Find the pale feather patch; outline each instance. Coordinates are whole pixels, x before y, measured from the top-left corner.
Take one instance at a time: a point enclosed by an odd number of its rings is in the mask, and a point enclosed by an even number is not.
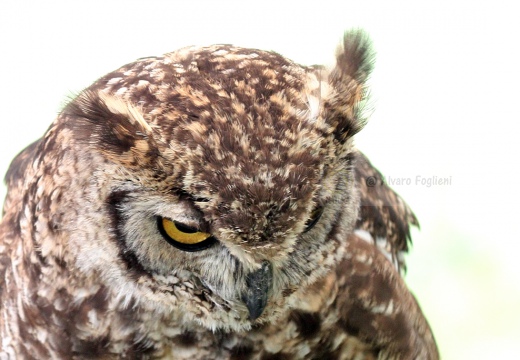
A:
[[[98,95],[105,104],[109,110],[115,114],[120,114],[124,116],[133,124],[137,123],[142,126],[143,129],[148,132],[152,132],[152,128],[146,121],[140,111],[132,105],[124,101],[123,99],[109,95],[103,92],[99,92]]]
[[[321,69],[316,72],[307,73],[305,91],[308,108],[307,119],[312,123],[317,121],[322,110],[323,100],[328,98],[332,90],[328,80],[328,72]]]
[[[356,229],[354,232],[355,235],[359,238],[371,244],[375,243],[374,242],[374,240],[372,236],[368,231],[361,229]]]
[[[367,242],[367,243],[376,245],[377,249],[392,263],[397,270],[399,270],[399,262],[403,260],[404,256],[404,253],[399,253],[396,258],[388,248],[390,244],[389,244],[387,239],[382,237],[378,237],[377,236],[375,240],[368,231],[361,229],[357,229],[353,232],[357,237]]]

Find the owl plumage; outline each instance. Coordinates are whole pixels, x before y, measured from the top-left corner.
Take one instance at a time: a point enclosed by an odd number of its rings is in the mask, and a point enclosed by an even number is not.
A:
[[[418,305],[400,276],[410,236],[409,227],[418,223],[407,205],[382,181],[379,173],[353,144],[353,137],[364,125],[362,109],[373,56],[366,35],[360,31],[346,32],[333,68],[301,66],[275,53],[226,45],[186,48],[158,57],[142,58],[99,79],[65,107],[44,136],[16,156],[6,176],[8,189],[0,231],[1,359],[38,358],[78,359],[99,358],[249,359],[438,359],[438,353],[432,333]]]

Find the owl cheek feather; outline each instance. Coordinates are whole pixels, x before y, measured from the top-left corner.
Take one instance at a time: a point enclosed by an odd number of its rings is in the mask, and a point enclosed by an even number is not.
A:
[[[246,279],[246,287],[245,291],[242,295],[242,300],[248,308],[250,320],[255,320],[261,316],[267,304],[268,297],[268,293],[272,286],[272,266],[268,261],[264,261],[259,269],[249,274]]]

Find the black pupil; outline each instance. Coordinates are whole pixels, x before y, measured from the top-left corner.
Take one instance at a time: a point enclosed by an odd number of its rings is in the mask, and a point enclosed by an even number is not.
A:
[[[196,228],[188,226],[178,222],[174,222],[175,225],[179,231],[186,233],[195,233],[199,231]]]

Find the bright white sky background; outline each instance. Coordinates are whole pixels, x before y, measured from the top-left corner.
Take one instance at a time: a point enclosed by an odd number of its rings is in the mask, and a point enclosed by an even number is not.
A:
[[[4,174],[12,158],[24,147],[43,134],[68,96],[79,91],[104,74],[140,57],[165,53],[187,45],[227,43],[276,51],[304,64],[331,63],[336,45],[345,29],[361,26],[371,34],[377,54],[376,66],[371,79],[373,114],[369,123],[357,138],[357,143],[412,207],[421,221],[421,231],[415,231],[407,281],[418,298],[432,325],[444,359],[480,359],[513,358],[518,356],[520,288],[519,174],[517,160],[520,153],[519,139],[520,55],[519,47],[520,13],[513,1],[352,1],[348,0],[290,1],[20,1],[1,0],[0,8],[0,172]],[[451,178],[451,184],[432,186],[415,182],[418,178]],[[410,184],[397,185],[396,178],[410,179]],[[6,196],[2,186],[0,196]]]

